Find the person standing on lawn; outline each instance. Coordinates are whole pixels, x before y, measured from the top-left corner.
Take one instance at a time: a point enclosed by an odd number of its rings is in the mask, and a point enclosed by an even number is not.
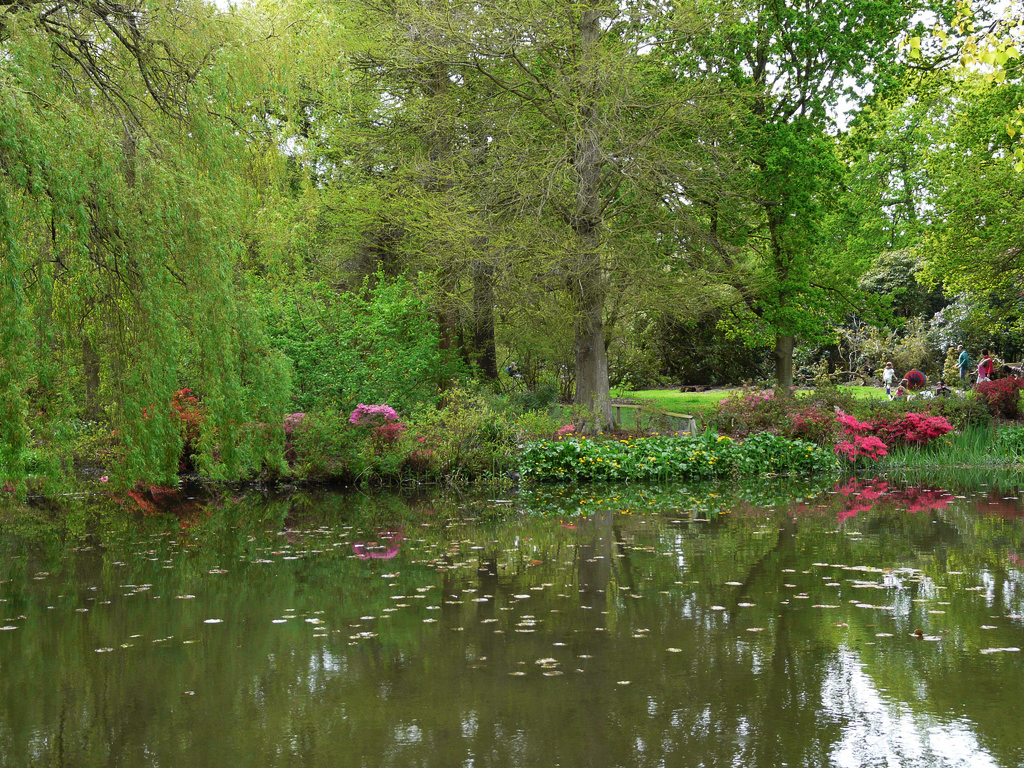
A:
[[[892,362],[886,362],[882,375],[883,383],[887,395],[891,395],[891,389],[896,380],[895,377],[895,372]]]
[[[957,362],[961,384],[964,389],[969,385],[969,373],[971,365],[971,361],[968,352],[964,349],[963,345],[958,345],[957,350],[959,354]]]
[[[994,370],[994,363],[989,348],[982,349],[982,359],[979,363],[977,369],[978,373],[977,382],[979,383],[991,380]]]

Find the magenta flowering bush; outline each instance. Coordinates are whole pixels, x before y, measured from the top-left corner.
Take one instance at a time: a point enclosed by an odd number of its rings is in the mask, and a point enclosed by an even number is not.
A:
[[[385,404],[368,405],[360,403],[350,414],[349,421],[352,425],[363,426],[381,425],[391,422],[398,422],[399,418],[395,409]]]
[[[834,446],[835,452],[853,462],[862,457],[876,461],[887,455],[890,447],[894,445],[914,445],[923,446],[951,431],[954,427],[943,417],[911,412],[891,418],[878,418],[871,422],[862,422],[841,410],[836,419],[848,439]]]
[[[943,417],[911,412],[906,414],[898,421],[877,428],[876,433],[892,442],[901,442],[907,445],[924,445],[952,431],[952,425]]]
[[[874,427],[869,423],[859,421],[849,414],[843,413],[835,418],[842,428],[845,434],[850,435],[860,435],[867,434],[873,431]]]
[[[867,436],[855,435],[851,439],[838,444],[834,448],[835,453],[853,462],[862,457],[877,461],[888,454],[888,448],[884,442],[875,436]]]
[[[393,448],[407,428],[399,419],[396,410],[385,404],[368,405],[360,403],[350,415],[349,423],[357,426],[370,427],[375,455],[379,455]]]

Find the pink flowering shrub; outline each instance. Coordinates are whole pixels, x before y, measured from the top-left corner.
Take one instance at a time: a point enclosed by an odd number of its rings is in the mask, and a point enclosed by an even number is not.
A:
[[[375,455],[379,455],[393,448],[407,428],[399,419],[396,411],[386,404],[368,405],[360,403],[354,411],[350,414],[349,423],[358,426],[370,427]]]
[[[377,425],[400,421],[397,412],[387,404],[367,405],[360,403],[350,415],[349,420],[351,424],[359,426]]]
[[[860,435],[867,434],[873,431],[874,427],[869,423],[859,421],[851,415],[842,412],[836,419],[846,435]]]
[[[888,446],[877,437],[856,435],[850,440],[837,444],[834,448],[835,453],[853,462],[862,457],[877,461],[888,454]]]
[[[297,412],[285,416],[284,421],[285,436],[290,438],[294,431],[303,421],[306,415],[304,412]]]
[[[864,458],[876,461],[887,455],[890,447],[894,445],[914,445],[923,446],[954,429],[944,417],[912,412],[890,418],[880,417],[871,422],[861,422],[843,411],[835,418],[848,439],[834,446],[835,452],[852,462]]]
[[[567,436],[574,434],[576,429],[575,425],[571,424],[566,424],[557,430],[555,434],[555,439],[560,440]]]

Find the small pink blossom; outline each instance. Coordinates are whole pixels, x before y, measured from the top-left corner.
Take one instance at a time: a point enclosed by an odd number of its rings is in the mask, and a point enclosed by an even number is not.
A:
[[[100,482],[104,483],[108,482],[109,478],[107,475],[104,475],[99,478]]]
[[[290,413],[284,417],[284,425],[286,436],[290,436],[293,432],[304,420],[306,414],[303,412]]]

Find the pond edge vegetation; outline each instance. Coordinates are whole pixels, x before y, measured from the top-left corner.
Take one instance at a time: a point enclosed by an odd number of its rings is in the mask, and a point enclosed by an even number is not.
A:
[[[646,414],[645,426],[586,437],[575,427],[588,417],[581,409],[550,402],[539,404],[457,384],[435,405],[410,408],[407,418],[386,403],[360,403],[350,413],[332,407],[288,414],[279,425],[247,425],[235,432],[265,444],[271,431],[283,438],[276,460],[252,462],[234,481],[274,485],[414,486],[432,484],[458,488],[480,483],[497,487],[552,482],[639,482],[852,474],[867,470],[912,476],[940,468],[1019,468],[1024,454],[1024,427],[1007,418],[1019,416],[1019,387],[1014,389],[1015,401],[978,390],[929,400],[887,402],[862,399],[838,388],[821,388],[785,396],[771,390],[741,389],[713,403],[701,417],[705,427],[696,434],[661,431],[655,409]],[[49,498],[84,489],[134,498],[143,512],[159,508],[158,498],[183,480],[226,481],[217,471],[218,447],[216,434],[208,435],[203,400],[187,389],[176,392],[167,410],[180,433],[180,449],[173,477],[141,478],[117,474],[125,444],[114,430],[87,423],[60,442],[41,443],[30,456],[28,481],[20,495]],[[235,454],[261,456],[243,446]],[[6,495],[15,495],[16,487],[5,484]]]

